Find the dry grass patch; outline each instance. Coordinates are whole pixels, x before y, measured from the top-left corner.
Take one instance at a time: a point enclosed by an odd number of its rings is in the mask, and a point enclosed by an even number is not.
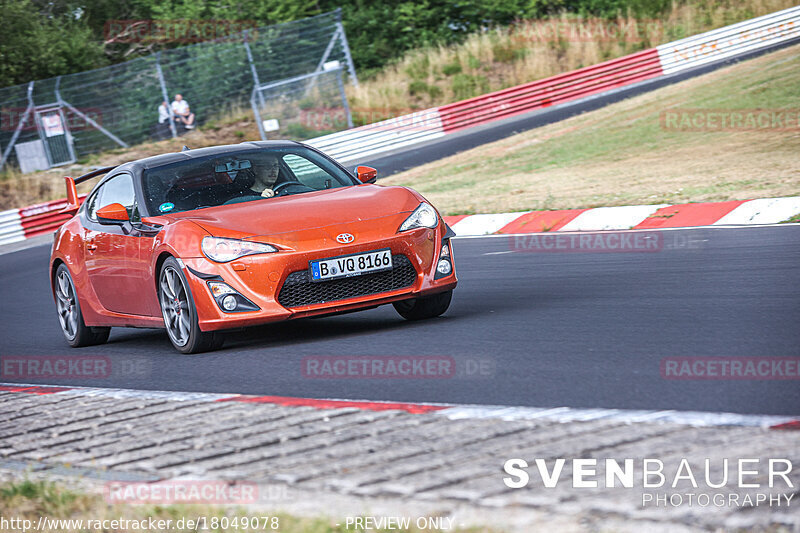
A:
[[[660,126],[660,113],[666,109],[695,108],[722,109],[779,109],[800,107],[800,45],[774,53],[559,122],[498,141],[383,179],[380,183],[410,186],[418,190],[448,215],[526,210],[578,208],[618,205],[719,201],[800,194],[800,130],[778,131],[694,132],[668,131]]]
[[[362,113],[365,117],[373,116],[375,110],[395,110],[399,113],[449,103],[481,94],[522,84],[604,61],[679,39],[794,6],[795,0],[690,0],[674,2],[664,15],[649,26],[650,22],[623,15],[614,21],[580,17],[566,13],[548,20],[556,24],[606,27],[617,23],[622,29],[637,24],[640,29],[636,38],[581,40],[548,40],[549,33],[541,28],[549,21],[524,21],[510,27],[496,28],[470,35],[459,45],[432,47],[411,51],[371,79],[362,81],[359,87],[348,87],[348,95],[357,123]]]

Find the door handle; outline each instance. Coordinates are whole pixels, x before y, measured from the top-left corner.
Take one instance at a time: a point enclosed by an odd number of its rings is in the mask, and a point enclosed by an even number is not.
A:
[[[97,249],[97,245],[95,244],[93,240],[87,242],[86,246],[88,251],[93,251]]]

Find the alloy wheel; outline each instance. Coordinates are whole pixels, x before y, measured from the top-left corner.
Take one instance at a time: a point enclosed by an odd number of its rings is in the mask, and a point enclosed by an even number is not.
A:
[[[179,273],[171,266],[167,266],[162,272],[160,282],[160,297],[162,312],[168,334],[174,343],[179,346],[184,346],[189,340],[191,329],[191,314],[189,300],[186,288]]]
[[[57,275],[56,292],[56,300],[60,323],[65,334],[70,340],[74,339],[77,333],[78,325],[78,311],[75,292],[72,282],[65,270],[61,272]]]

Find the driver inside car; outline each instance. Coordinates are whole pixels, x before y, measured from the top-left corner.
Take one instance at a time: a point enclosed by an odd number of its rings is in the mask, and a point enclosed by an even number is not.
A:
[[[254,169],[254,182],[249,188],[250,194],[255,194],[267,198],[275,196],[274,188],[278,178],[279,170],[279,161],[277,157],[270,157],[265,159],[263,163]]]
[[[258,196],[269,198],[276,195],[275,190],[279,175],[280,165],[279,157],[269,156],[258,163],[248,165],[240,170],[232,171],[235,175],[231,176],[231,171],[224,170],[225,165],[220,165],[217,171],[224,171],[233,179],[232,185],[228,188],[230,196],[228,203],[246,200]]]

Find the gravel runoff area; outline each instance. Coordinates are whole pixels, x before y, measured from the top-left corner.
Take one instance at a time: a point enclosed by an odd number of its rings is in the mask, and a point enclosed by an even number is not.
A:
[[[634,531],[701,531],[721,528],[800,529],[800,500],[785,504],[800,484],[797,467],[789,477],[793,490],[778,481],[770,490],[765,465],[768,458],[784,458],[800,465],[800,431],[749,427],[703,427],[671,423],[627,423],[611,419],[560,422],[546,419],[450,418],[434,412],[417,414],[396,410],[331,409],[219,400],[213,395],[141,393],[119,394],[69,390],[51,394],[0,393],[0,479],[45,477],[100,491],[111,481],[153,481],[169,479],[232,480],[259,484],[259,497],[252,507],[303,515],[339,517],[353,515],[450,516],[461,526],[480,525],[496,531],[523,531],[532,525],[558,527],[560,531],[603,530]],[[781,506],[688,505],[687,494],[722,493],[727,503],[733,494],[743,503],[747,494],[765,493],[781,499]],[[604,488],[604,460],[635,460],[634,488]],[[572,488],[572,458],[597,458],[599,488]],[[529,461],[530,482],[525,488],[509,489],[504,483],[503,463],[514,457]],[[663,460],[667,483],[663,488],[642,489],[640,464],[645,457]],[[745,480],[762,484],[758,489],[737,489],[735,464],[739,458],[761,458],[760,473]],[[557,487],[545,489],[533,463],[542,457],[551,471],[557,458],[567,459]],[[722,459],[730,460],[731,481],[719,490],[704,485],[704,459],[711,459],[713,481],[720,481]],[[696,490],[685,480],[672,489],[673,471],[685,457],[701,485]],[[664,496],[682,495],[683,505],[642,504],[647,492]]]

